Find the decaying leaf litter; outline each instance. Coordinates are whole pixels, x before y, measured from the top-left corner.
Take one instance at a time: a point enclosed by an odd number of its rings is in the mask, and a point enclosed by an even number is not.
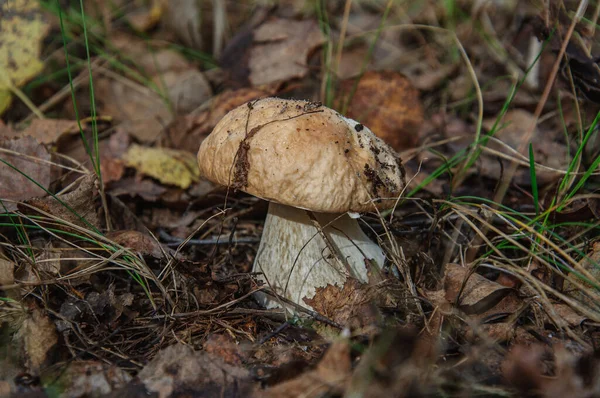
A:
[[[80,5],[26,0],[4,2],[0,67],[3,71],[0,134],[0,311],[2,338],[0,395],[81,396],[378,396],[599,396],[597,351],[599,332],[599,169],[597,30],[599,5],[588,1],[526,2],[359,2],[198,2],[187,0],[137,2],[83,2],[83,16]],[[408,185],[392,210],[361,214],[362,229],[386,251],[384,268],[373,269],[366,284],[350,278],[343,286],[327,285],[301,303],[286,302],[287,310],[262,308],[253,297],[271,290],[253,270],[268,205],[266,201],[201,179],[194,158],[202,141],[231,109],[271,96],[319,101],[356,120],[387,141],[402,157]]]

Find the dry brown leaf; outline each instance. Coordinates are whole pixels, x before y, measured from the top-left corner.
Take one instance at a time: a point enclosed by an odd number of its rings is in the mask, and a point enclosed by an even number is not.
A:
[[[158,258],[164,258],[164,252],[169,252],[169,249],[162,247],[160,243],[150,236],[141,232],[132,230],[126,230],[124,231],[113,231],[106,234],[107,238],[122,246],[133,250],[134,251],[143,255],[149,255]]]
[[[374,295],[369,285],[360,283],[359,281],[353,278],[348,278],[341,289],[339,286],[329,284],[324,287],[318,287],[314,296],[310,299],[304,298],[303,301],[317,312],[334,321],[341,325],[357,327],[369,325],[376,322],[377,318],[377,310],[373,306]]]
[[[159,352],[154,359],[141,370],[138,376],[148,390],[157,394],[159,398],[165,398],[175,395],[179,392],[194,392],[208,396],[248,396],[250,391],[249,373],[246,369],[225,364],[218,358],[204,352],[196,352],[189,347],[181,344],[177,344],[166,348]]]
[[[51,161],[51,156],[44,146],[32,137],[24,137],[20,138],[0,141],[0,159],[10,164],[21,172],[16,171],[4,163],[0,163],[0,199],[23,200],[45,195],[52,179],[52,166],[45,162]],[[6,150],[2,152],[2,147]],[[0,211],[4,210],[0,206]]]
[[[149,202],[156,202],[160,197],[168,191],[165,187],[149,179],[144,179],[140,181],[132,178],[125,178],[113,183],[111,190],[111,194],[115,196],[127,195],[131,196],[135,196],[137,195]]]
[[[534,157],[536,163],[559,170],[566,171],[570,160],[567,156],[568,152],[566,145],[555,141],[554,135],[536,128],[532,137]],[[493,136],[515,150],[520,146],[523,136],[535,120],[533,114],[520,109],[515,109],[507,112],[499,125],[500,129]],[[500,177],[503,170],[495,155],[489,154],[484,154],[478,170],[485,176],[496,179]],[[536,177],[538,184],[543,185],[554,182],[562,175],[558,172],[536,167]],[[531,185],[529,166],[521,166],[515,176],[517,183]],[[515,158],[516,155],[495,141],[490,141],[488,147]],[[490,130],[497,118],[485,119],[483,123],[485,128]],[[527,147],[525,147],[524,156],[528,159]],[[507,161],[503,161],[506,170]]]
[[[168,127],[166,136],[163,142],[166,146],[177,149],[185,150],[196,153],[198,148],[202,141],[213,129],[220,120],[230,111],[245,103],[257,99],[266,97],[274,93],[274,90],[266,90],[255,88],[244,88],[236,90],[226,90],[214,97],[210,108],[197,115],[186,115],[177,119]]]
[[[112,116],[116,121],[120,122],[120,127],[141,142],[152,142],[157,139],[166,125],[171,122],[173,116],[167,102],[151,89],[135,82],[126,82],[101,76],[94,79],[94,87],[96,95],[100,102],[98,111],[103,114]]]
[[[95,90],[100,101],[100,110],[102,114],[113,116],[119,122],[122,129],[143,143],[153,143],[173,119],[175,114],[189,112],[212,97],[212,89],[203,74],[180,53],[172,49],[152,47],[142,40],[128,35],[120,34],[111,38],[115,48],[133,60],[135,66],[151,83],[139,80],[139,74],[132,75],[117,79],[110,78],[103,75],[94,80]]]
[[[79,134],[79,129],[77,121],[58,119],[34,119],[28,127],[19,133],[22,136],[28,135],[33,137],[43,144],[54,144],[65,134]]]
[[[281,383],[270,388],[263,392],[257,392],[254,396],[266,398],[286,397],[295,398],[305,398],[341,395],[344,391],[348,382],[351,372],[350,348],[347,341],[342,340],[333,343],[317,366],[315,370],[306,372],[291,380]]]
[[[201,105],[212,96],[212,90],[208,82],[202,73],[194,68],[181,71],[177,70],[169,70],[153,78],[154,83],[160,88],[162,92],[166,92],[172,106],[178,114],[184,114],[192,111]]]
[[[253,46],[250,53],[249,66],[250,72],[249,81],[255,86],[304,77],[308,72],[307,61],[308,55],[323,43],[324,39],[316,22],[312,20],[305,20],[301,21],[282,19],[272,19],[259,26],[254,32]]]
[[[408,79],[400,73],[392,71],[370,71],[363,74],[359,81],[347,111],[347,116],[365,125],[398,152],[414,148],[418,141],[418,134],[423,121],[423,110],[419,96],[419,92],[413,87]],[[346,103],[356,79],[350,79],[341,83],[342,99]]]
[[[564,323],[556,326],[563,327],[569,326],[573,327],[577,327],[581,325],[587,318],[579,314],[575,311],[568,305],[559,303],[552,304],[552,309],[558,317],[558,319],[563,321]],[[552,323],[551,319],[556,319],[556,317],[548,318],[548,323]]]
[[[14,283],[14,270],[15,264],[1,257],[0,258],[0,286],[6,285],[10,285]],[[1,286],[0,290],[2,290]]]
[[[445,297],[447,301],[458,306],[458,308],[467,314],[483,314],[496,306],[512,293],[514,293],[513,289],[507,288],[480,275],[465,267],[455,264],[447,264],[444,279],[444,283]]]
[[[34,374],[38,372],[44,364],[50,351],[58,341],[58,337],[56,331],[54,323],[39,309],[34,309],[24,321],[17,333],[17,338],[22,340],[26,358],[26,365],[30,372]]]
[[[97,195],[96,183],[97,179],[94,174],[89,174],[80,178],[78,185],[70,192],[57,195],[61,202],[54,198],[50,197],[29,200],[26,202],[29,206],[20,206],[21,210],[27,214],[32,212],[31,206],[34,208],[54,216],[58,219],[86,228],[100,228],[100,222],[96,211],[95,198]]]

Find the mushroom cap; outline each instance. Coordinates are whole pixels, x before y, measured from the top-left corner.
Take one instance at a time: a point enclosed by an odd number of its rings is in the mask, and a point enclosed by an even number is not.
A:
[[[399,157],[391,148],[364,126],[320,104],[301,100],[290,100],[275,98],[266,98],[244,104],[229,112],[215,127],[211,134],[202,142],[198,154],[198,162],[201,176],[213,182],[241,190],[263,199],[299,208],[328,213],[361,212],[392,207],[405,185],[404,169]]]

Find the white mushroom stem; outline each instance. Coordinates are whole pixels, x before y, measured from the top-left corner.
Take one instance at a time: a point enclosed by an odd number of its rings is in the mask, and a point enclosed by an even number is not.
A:
[[[367,282],[370,273],[378,270],[368,268],[367,263],[374,267],[382,267],[384,260],[384,254],[381,248],[367,237],[361,229],[357,221],[346,214],[342,215],[321,213],[312,213],[322,228],[320,232],[305,210],[270,202],[263,233],[254,265],[254,272],[263,272],[263,280],[279,295],[305,307],[310,308],[302,299],[314,297],[317,287],[325,287],[328,283],[342,287],[348,277],[352,276],[363,282]],[[260,293],[258,298],[262,305],[271,308],[281,306],[277,300]],[[337,255],[332,255],[330,248],[337,251]],[[327,238],[328,242],[323,239],[323,235]],[[339,256],[343,258],[341,262]]]

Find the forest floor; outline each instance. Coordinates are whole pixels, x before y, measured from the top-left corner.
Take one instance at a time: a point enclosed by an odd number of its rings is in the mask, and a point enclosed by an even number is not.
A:
[[[39,397],[247,397],[384,397],[465,396],[600,397],[600,83],[599,1],[325,0],[102,1],[8,0],[0,5],[0,396]],[[364,283],[353,280],[317,291],[309,309],[301,305],[265,310],[255,299],[255,292],[268,289],[252,269],[268,208],[266,201],[201,179],[195,157],[201,143],[226,113],[253,100],[273,96],[317,101],[369,127],[401,155],[408,183],[394,210],[360,216],[367,233],[385,249],[387,260],[377,280]]]

